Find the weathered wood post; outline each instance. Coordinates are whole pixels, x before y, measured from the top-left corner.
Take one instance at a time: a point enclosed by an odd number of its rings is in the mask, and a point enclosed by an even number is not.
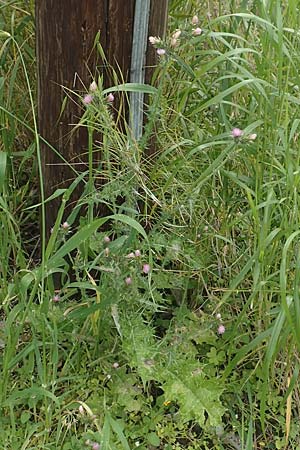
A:
[[[38,76],[38,119],[40,135],[55,148],[72,167],[79,171],[86,168],[87,136],[86,130],[82,127],[72,131],[82,115],[82,109],[76,97],[69,93],[68,100],[62,109],[67,92],[73,91],[83,93],[92,81],[92,75],[103,72],[103,62],[93,48],[96,34],[100,31],[100,41],[110,65],[120,67],[125,81],[144,81],[144,72],[146,44],[139,46],[138,52],[135,44],[134,32],[141,24],[134,14],[141,14],[145,29],[141,31],[146,41],[149,35],[162,36],[165,30],[168,0],[36,0],[36,21]],[[48,145],[41,142],[45,197],[49,197],[56,189],[68,186],[74,177],[74,172]],[[46,204],[46,228],[48,232],[55,222],[60,201],[56,199]],[[148,47],[145,65],[155,65],[155,52]],[[138,54],[143,60],[132,66],[132,55],[135,59]],[[149,14],[145,15],[141,6],[145,3]],[[78,199],[79,191],[72,200]],[[108,79],[104,78],[105,85],[109,83]],[[149,81],[149,72],[145,75]]]

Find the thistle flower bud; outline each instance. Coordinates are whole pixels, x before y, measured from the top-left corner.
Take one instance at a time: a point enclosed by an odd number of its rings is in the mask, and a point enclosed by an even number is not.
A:
[[[109,104],[110,103],[114,102],[114,95],[111,93],[110,92],[106,98],[106,100]]]
[[[193,25],[197,25],[199,23],[199,19],[197,15],[194,15],[192,19],[192,23]]]
[[[131,277],[127,277],[125,280],[126,285],[128,286],[132,284],[132,278]]]
[[[172,34],[172,38],[177,40],[180,36],[181,34],[181,30],[177,29],[179,30],[177,30]]]
[[[149,38],[149,42],[153,45],[155,45],[161,42],[161,39],[158,37],[150,36]]]
[[[89,89],[91,92],[95,92],[98,88],[97,84],[94,80],[90,85]]]
[[[257,134],[253,133],[254,134],[250,134],[248,137],[248,139],[252,141],[256,140],[257,136]]]
[[[170,46],[173,48],[177,47],[179,43],[179,41],[177,39],[173,38],[172,38],[170,42]]]

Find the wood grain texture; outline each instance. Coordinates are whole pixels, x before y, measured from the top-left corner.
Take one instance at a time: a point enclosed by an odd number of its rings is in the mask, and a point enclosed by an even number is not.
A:
[[[83,127],[74,130],[74,126],[78,123],[84,111],[79,97],[67,91],[71,90],[82,96],[86,91],[96,73],[103,73],[106,87],[113,82],[110,71],[106,69],[105,64],[93,49],[95,36],[100,30],[100,41],[108,60],[109,64],[113,66],[117,73],[121,70],[124,81],[129,81],[135,0],[36,0],[36,32],[38,75],[38,121],[40,134],[48,142],[79,172],[86,169],[87,153],[87,133]],[[50,196],[57,188],[68,187],[74,178],[74,172],[43,142],[41,145],[45,192],[46,197]],[[152,0],[149,35],[162,35],[165,28],[166,18],[166,0]],[[46,224],[48,233],[55,221],[61,200],[57,199],[46,205]],[[146,65],[155,64],[155,54],[150,46]],[[76,201],[80,194],[80,189],[73,194],[72,202]],[[69,98],[62,113],[61,110],[66,94]],[[147,80],[152,76],[148,73]]]

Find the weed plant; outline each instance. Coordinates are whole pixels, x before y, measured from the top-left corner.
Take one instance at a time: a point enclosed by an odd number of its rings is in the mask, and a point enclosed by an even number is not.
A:
[[[30,1],[0,1],[0,111],[1,123],[0,180],[0,424],[0,449],[126,449],[205,450],[300,449],[299,416],[299,355],[300,346],[299,159],[299,1],[171,1],[167,38],[152,37],[153,51],[157,53],[157,66],[151,86],[120,84],[104,90],[99,73],[78,103],[82,104],[81,126],[88,127],[89,167],[66,188],[52,194],[62,202],[48,242],[44,241],[48,231],[42,214],[42,237],[37,223],[45,207],[35,106],[34,2]],[[128,126],[118,127],[118,112],[113,104],[116,94],[128,99],[131,92],[144,91],[149,98],[143,135],[137,142]],[[75,187],[84,181],[85,190],[65,222],[64,210]],[[96,169],[93,163],[100,144],[102,164]],[[95,212],[105,205],[109,215],[98,218]],[[155,142],[155,154],[149,158],[145,154]],[[60,278],[61,289],[56,289],[52,276]],[[41,250],[39,262],[34,257],[39,246]],[[99,177],[107,182],[99,189]],[[101,144],[94,138],[101,134]]]

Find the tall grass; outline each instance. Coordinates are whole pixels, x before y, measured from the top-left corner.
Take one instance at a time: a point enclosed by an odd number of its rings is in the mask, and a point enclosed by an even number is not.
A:
[[[48,243],[38,237],[39,194],[42,184],[34,101],[33,2],[0,2],[2,37],[0,61],[3,76],[0,80],[1,147],[0,158],[0,297],[1,303],[0,348],[1,373],[0,386],[1,423],[0,440],[5,448],[44,448],[54,449],[107,448],[222,449],[299,448],[300,437],[297,425],[300,329],[299,270],[299,120],[298,115],[299,101],[299,15],[297,2],[208,2],[172,0],[170,10],[169,35],[160,45],[167,53],[158,59],[152,87],[121,85],[104,90],[95,73],[98,86],[92,104],[83,108],[81,125],[89,130],[89,168],[64,189],[53,193],[61,198],[61,206]],[[150,97],[143,137],[136,143],[129,128],[118,129],[113,108],[105,99],[110,92],[122,92],[125,98],[130,90],[144,90]],[[73,190],[83,181],[87,188],[62,227],[62,217]],[[98,145],[93,136],[102,134],[102,162],[96,170],[92,161]],[[169,44],[174,29],[182,29],[177,47]],[[106,218],[96,218],[94,213],[103,204],[110,212]],[[191,19],[197,13],[202,31],[195,35]],[[62,289],[57,293],[51,277],[60,276]],[[75,225],[81,206],[86,205],[87,214]],[[156,154],[149,158],[144,157],[155,140]],[[33,257],[38,246],[42,249],[40,261]],[[101,189],[97,188],[100,176],[107,181]],[[234,127],[242,131],[240,137],[233,137]]]

